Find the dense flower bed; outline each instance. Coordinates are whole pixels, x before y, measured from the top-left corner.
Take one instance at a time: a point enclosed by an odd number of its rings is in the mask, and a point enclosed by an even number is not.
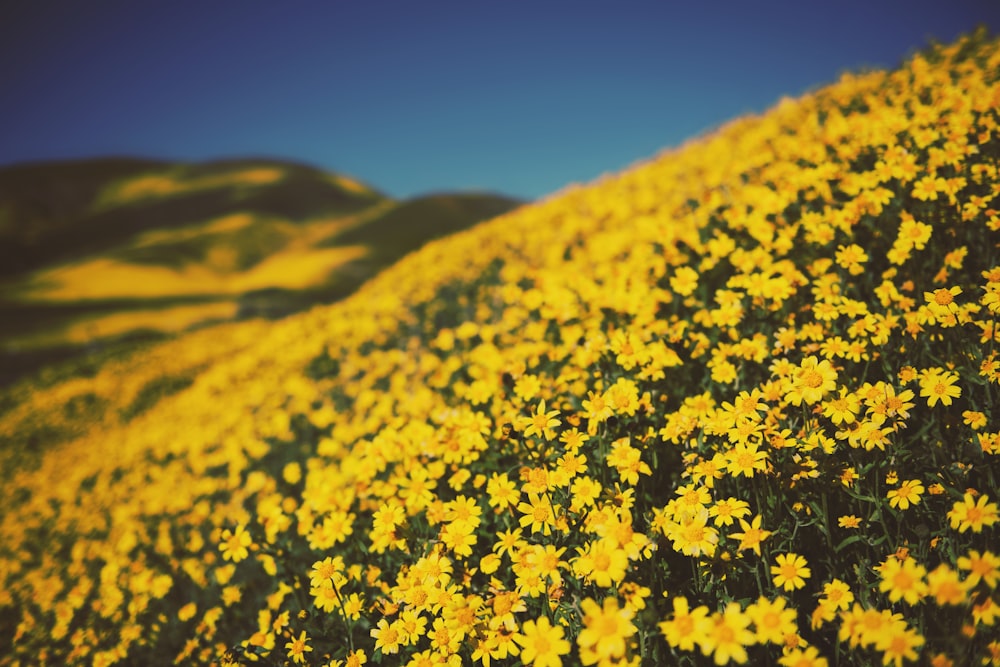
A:
[[[782,664],[787,666],[1000,663],[1000,556],[997,545],[1000,428],[992,394],[999,389],[1000,237],[1000,47],[981,34],[916,56],[897,71],[853,75],[590,186],[570,189],[410,255],[345,302],[273,325],[259,341],[207,370],[189,387],[129,423],[61,447],[9,481],[0,533],[0,664],[196,663],[458,665]]]

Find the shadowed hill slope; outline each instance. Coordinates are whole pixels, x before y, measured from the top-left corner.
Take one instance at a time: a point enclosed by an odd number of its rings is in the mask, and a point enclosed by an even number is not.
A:
[[[357,212],[383,197],[360,183],[346,187],[337,181],[337,176],[311,167],[272,160],[229,160],[198,164],[179,164],[160,161],[123,158],[104,158],[57,163],[40,163],[0,168],[0,276],[9,276],[58,261],[94,254],[115,247],[141,231],[166,227],[179,227],[243,210],[294,221],[310,217]]]
[[[190,664],[813,665],[990,664],[998,650],[1000,425],[995,407],[1000,368],[996,323],[1000,308],[1000,45],[980,34],[915,56],[896,71],[856,74],[585,187],[575,187],[413,252],[342,301],[256,329],[231,324],[232,350],[147,410],[139,408],[132,419],[59,446],[32,467],[9,475],[0,526],[0,664]],[[169,354],[208,360],[220,337],[190,337]]]

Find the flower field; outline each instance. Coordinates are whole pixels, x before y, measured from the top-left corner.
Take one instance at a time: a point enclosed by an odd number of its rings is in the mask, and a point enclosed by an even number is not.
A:
[[[257,329],[177,391],[129,421],[116,420],[45,452],[38,464],[7,468],[0,522],[0,665],[225,664],[298,665],[785,665],[1000,665],[1000,421],[992,393],[1000,393],[1000,44],[981,33],[916,55],[896,71],[856,74],[585,187],[576,186],[412,253],[345,300]],[[203,333],[170,349],[203,361],[214,340]]]

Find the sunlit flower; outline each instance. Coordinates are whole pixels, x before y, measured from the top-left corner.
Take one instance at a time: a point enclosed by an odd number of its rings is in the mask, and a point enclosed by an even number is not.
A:
[[[807,567],[806,559],[800,555],[794,553],[778,554],[775,565],[770,568],[775,585],[787,591],[792,591],[805,586],[805,579],[811,577],[811,570]]]

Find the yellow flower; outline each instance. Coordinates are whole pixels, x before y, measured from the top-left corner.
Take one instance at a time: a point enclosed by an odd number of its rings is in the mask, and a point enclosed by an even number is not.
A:
[[[887,631],[879,634],[874,647],[883,653],[882,660],[884,666],[894,662],[895,667],[901,667],[904,661],[915,661],[919,658],[916,650],[924,644],[924,638],[913,629],[907,627],[903,624],[891,624]]]
[[[829,667],[827,659],[819,655],[818,649],[812,646],[808,646],[803,649],[795,648],[782,655],[777,662],[783,667]]]
[[[559,410],[546,411],[545,399],[541,399],[529,417],[519,417],[516,423],[516,427],[523,432],[524,436],[528,437],[534,435],[538,435],[542,436],[547,440],[552,440],[555,436],[555,428],[560,425],[561,421],[555,417],[559,414]]]
[[[370,636],[375,639],[375,649],[385,654],[396,654],[399,650],[400,644],[404,641],[405,637],[401,631],[397,620],[390,624],[385,618],[381,618],[378,622],[375,628],[370,629]]]
[[[775,585],[787,591],[792,591],[806,586],[804,579],[811,577],[811,570],[807,566],[806,558],[794,553],[778,554],[776,564],[771,567],[772,574]]]
[[[249,553],[248,549],[252,543],[252,538],[241,523],[232,531],[226,528],[222,533],[220,547],[221,552],[224,560],[231,560],[235,563],[243,560],[248,557]]]
[[[959,568],[969,572],[966,582],[970,587],[976,585],[983,580],[990,589],[996,588],[1000,575],[1000,557],[989,551],[981,553],[977,550],[970,550],[967,555],[959,558],[957,564]]]
[[[970,529],[975,533],[980,533],[984,526],[991,526],[998,521],[998,508],[996,504],[989,502],[988,496],[982,494],[978,500],[974,500],[973,494],[966,492],[962,501],[955,502],[952,509],[948,512],[951,528],[963,533]]]
[[[510,480],[506,473],[498,473],[494,472],[487,483],[486,491],[489,497],[488,501],[490,506],[498,510],[502,510],[508,507],[515,507],[519,501],[521,493],[514,482]]]
[[[923,579],[926,574],[926,569],[908,556],[902,560],[895,557],[891,557],[878,568],[881,579],[879,590],[888,594],[890,602],[897,602],[902,599],[908,604],[916,605],[927,592],[927,586]]]
[[[687,651],[693,651],[696,644],[701,644],[708,620],[708,608],[703,605],[691,610],[687,599],[683,595],[673,599],[673,615],[670,620],[659,622],[658,627],[671,646]]]
[[[926,489],[924,487],[919,480],[904,480],[898,488],[889,490],[886,497],[889,499],[890,506],[902,510],[908,509],[912,505],[917,505],[920,501],[920,497]]]
[[[580,603],[583,614],[583,626],[577,638],[580,649],[581,660],[584,665],[603,664],[607,661],[617,661],[625,657],[627,648],[627,640],[638,631],[632,621],[635,612],[628,608],[619,608],[617,600],[613,597],[606,597],[602,605],[598,605],[594,600],[587,598]]]
[[[547,495],[528,493],[528,503],[522,502],[518,504],[517,509],[523,515],[519,522],[522,527],[530,527],[532,533],[540,532],[548,536],[555,525],[555,514]]]
[[[669,281],[671,288],[677,293],[683,296],[688,296],[692,294],[697,287],[698,273],[693,269],[686,266],[682,266],[677,269]]]
[[[933,407],[939,401],[946,406],[952,405],[953,399],[961,396],[961,388],[955,385],[958,379],[957,373],[937,369],[931,369],[921,373],[919,380],[921,390],[920,395],[927,398],[928,407]]]
[[[314,649],[308,645],[308,639],[306,631],[302,631],[298,639],[292,639],[285,644],[289,656],[295,664],[305,663],[306,658],[304,654],[310,652]]]
[[[543,616],[536,620],[527,620],[522,624],[521,633],[515,636],[515,640],[522,648],[520,657],[525,664],[537,667],[562,667],[562,661],[560,656],[567,655],[571,649],[571,645],[564,637],[564,630],[562,626],[552,626],[547,617]]]
[[[579,555],[573,562],[573,569],[576,574],[591,582],[599,588],[608,588],[624,580],[628,566],[628,554],[614,542],[606,537],[588,543],[586,547],[577,547]]]
[[[763,596],[747,608],[746,613],[754,624],[754,631],[757,641],[761,643],[769,642],[778,645],[783,644],[786,636],[797,634],[797,626],[796,621],[797,613],[795,609],[786,608],[786,599],[779,597],[772,601]]]
[[[757,642],[753,633],[748,628],[752,619],[741,609],[739,603],[730,602],[722,613],[716,612],[711,615],[704,626],[704,634],[701,644],[701,650],[705,656],[712,654],[716,665],[723,665],[732,660],[740,664],[746,663],[748,658],[746,648]]]
[[[814,404],[818,402],[828,393],[834,390],[836,386],[837,372],[828,360],[820,360],[815,356],[807,356],[794,372],[790,391],[786,395],[786,399],[792,404],[797,406],[804,402],[808,404]]]
[[[757,443],[740,443],[726,453],[727,465],[727,470],[732,477],[742,475],[750,479],[757,473],[767,469],[767,451],[759,449]]]
[[[737,550],[752,549],[758,556],[761,555],[760,546],[764,539],[770,536],[773,532],[761,529],[761,523],[762,517],[758,514],[749,523],[741,518],[739,520],[743,533],[730,533],[728,537],[741,540]]]
[[[965,603],[967,599],[967,591],[969,584],[959,579],[959,573],[944,563],[942,563],[927,575],[927,593],[933,597],[937,606],[952,605],[960,605]]]

